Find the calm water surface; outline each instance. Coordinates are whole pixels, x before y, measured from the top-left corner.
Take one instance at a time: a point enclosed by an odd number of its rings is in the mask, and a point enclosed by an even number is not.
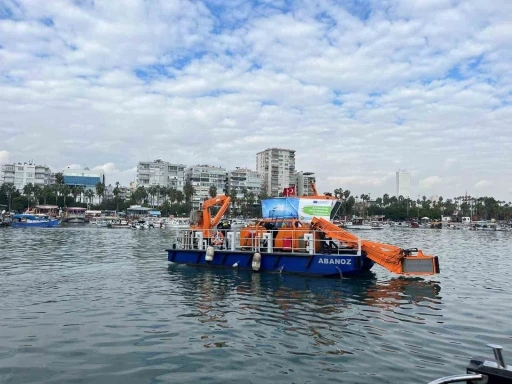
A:
[[[0,383],[268,383],[424,383],[443,375],[462,373],[472,354],[493,355],[486,343],[499,343],[505,347],[508,360],[512,359],[512,333],[510,281],[512,233],[393,229],[365,232],[364,236],[403,246],[418,246],[439,256],[442,273],[430,279],[396,277],[376,265],[370,275],[355,279],[321,279],[168,265],[164,249],[172,243],[172,234],[165,230],[136,231],[81,227],[51,229],[0,229]]]

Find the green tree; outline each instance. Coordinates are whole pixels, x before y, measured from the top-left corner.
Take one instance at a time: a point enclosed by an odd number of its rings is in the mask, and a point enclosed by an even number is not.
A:
[[[177,199],[177,192],[178,192],[176,188],[172,188],[172,187],[168,189],[167,193],[169,200],[172,206]]]
[[[211,185],[209,188],[209,195],[212,199],[213,198],[217,196],[217,187],[215,185]]]
[[[55,174],[55,182],[54,186],[55,192],[55,202],[57,206],[58,204],[58,199],[61,186],[64,185],[64,178],[63,173],[60,172]]]
[[[32,193],[34,197],[35,203],[36,205],[39,204],[39,199],[42,194],[42,188],[38,185],[34,185],[32,189]]]
[[[95,194],[93,190],[89,189],[87,189],[84,194],[85,197],[89,203],[90,204],[92,204],[92,200],[93,200]]]
[[[43,196],[43,201],[46,206],[47,203],[47,199],[48,199],[53,196],[53,192],[51,187],[49,185],[45,185],[42,190],[41,193],[42,198]]]
[[[191,202],[193,195],[194,197],[195,191],[195,190],[190,181],[187,180],[184,185],[183,190],[184,195],[185,197],[185,201],[187,202]]]
[[[184,192],[180,191],[176,191],[176,200],[178,204],[181,204],[184,200],[185,202],[186,198]]]
[[[120,194],[119,183],[117,180],[115,184],[116,185],[114,189],[113,188],[113,193],[116,204],[116,212],[120,211],[119,210],[119,196]]]
[[[28,207],[30,207],[30,198],[34,187],[32,183],[27,183],[23,188],[23,194],[26,196],[27,202]]]
[[[103,200],[103,198],[105,191],[105,186],[103,183],[99,182],[98,182],[95,187],[96,191],[96,196],[97,194],[100,204]]]

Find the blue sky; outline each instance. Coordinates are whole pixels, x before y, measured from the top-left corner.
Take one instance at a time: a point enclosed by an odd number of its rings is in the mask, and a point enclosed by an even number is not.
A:
[[[188,164],[207,163],[232,168],[239,166],[255,167],[255,153],[271,146],[297,149],[297,169],[316,172],[320,191],[341,187],[357,193],[394,194],[394,174],[399,168],[411,170],[413,195],[455,197],[467,191],[473,195],[493,195],[506,201],[512,200],[511,172],[512,76],[509,69],[512,58],[512,3],[508,1],[458,0],[247,1],[229,0],[181,1],[177,0],[112,2],[87,0],[43,2],[0,0],[0,163],[32,160],[50,165],[55,171],[71,165],[104,168],[108,182],[125,184],[134,179],[137,161],[158,158]]]

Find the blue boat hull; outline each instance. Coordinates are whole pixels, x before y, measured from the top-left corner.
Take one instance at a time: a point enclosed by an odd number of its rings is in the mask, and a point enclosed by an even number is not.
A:
[[[50,220],[52,221],[31,222],[19,222],[13,221],[11,224],[12,227],[17,228],[39,228],[54,227],[59,226],[60,222],[60,220]]]
[[[364,255],[358,256],[355,254],[338,254],[334,255],[326,254],[280,253],[269,253],[261,252],[261,266],[260,271],[265,272],[276,272],[327,277],[332,276],[347,276],[356,275],[362,272],[370,270],[374,263]],[[233,268],[235,264],[237,268],[251,270],[254,252],[240,251],[216,250],[212,262],[205,261],[206,250],[196,250],[168,249],[168,260],[174,263],[222,268]]]

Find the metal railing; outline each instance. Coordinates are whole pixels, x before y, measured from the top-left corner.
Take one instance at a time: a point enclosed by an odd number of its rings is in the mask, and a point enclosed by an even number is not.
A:
[[[304,232],[297,236],[276,238],[279,230],[257,231],[243,231],[246,236],[242,237],[241,231],[211,229],[206,233],[210,236],[205,236],[202,230],[194,229],[176,229],[177,236],[175,249],[196,250],[205,250],[207,247],[212,246],[217,249],[232,251],[269,252],[279,252],[309,254],[313,254],[317,253],[335,255],[344,255],[351,254],[361,256],[361,240],[359,240],[357,248],[350,248],[345,244],[335,239],[327,237],[320,231],[314,231]]]

